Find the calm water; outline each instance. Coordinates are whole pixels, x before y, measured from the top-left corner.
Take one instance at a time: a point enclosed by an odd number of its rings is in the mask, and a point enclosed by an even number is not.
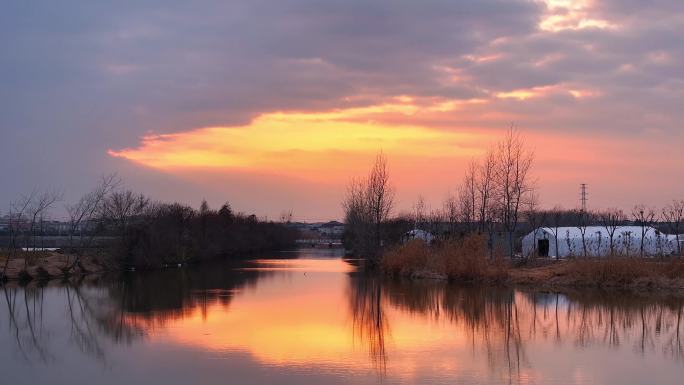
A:
[[[684,383],[684,326],[680,326],[683,302],[672,298],[650,298],[585,291],[570,295],[498,289],[456,287],[434,282],[410,283],[368,278],[356,273],[354,265],[322,250],[289,254],[292,259],[256,260],[239,267],[210,267],[135,274],[124,280],[74,286],[50,286],[43,288],[6,288],[0,298],[0,374],[3,384],[337,384],[416,383],[506,384],[678,384]]]

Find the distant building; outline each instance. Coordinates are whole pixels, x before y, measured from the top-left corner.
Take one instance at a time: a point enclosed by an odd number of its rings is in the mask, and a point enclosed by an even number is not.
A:
[[[345,229],[345,224],[337,221],[331,221],[327,222],[319,222],[313,223],[297,222],[293,222],[286,224],[290,227],[298,230],[302,239],[340,239],[344,233]]]
[[[587,226],[583,243],[582,234],[578,227],[559,227],[555,236],[555,228],[543,227],[534,230],[522,238],[522,250],[523,256],[560,257],[584,256],[584,248],[586,243],[587,256],[597,257],[610,255],[610,236],[604,226]],[[615,255],[638,255],[640,251],[642,235],[642,228],[638,226],[619,226],[613,236],[613,251]],[[665,234],[652,227],[646,227],[644,238],[644,253],[649,256],[660,255],[669,255],[676,251],[676,242],[674,236]]]
[[[419,239],[424,241],[428,244],[430,244],[434,241],[435,237],[430,233],[424,230],[418,229],[414,229],[409,231],[404,234],[403,239],[404,243],[408,242],[415,239]]]
[[[338,238],[342,236],[345,230],[345,224],[337,221],[332,221],[325,223],[321,224],[318,228],[318,232],[322,235],[328,237],[336,237]]]

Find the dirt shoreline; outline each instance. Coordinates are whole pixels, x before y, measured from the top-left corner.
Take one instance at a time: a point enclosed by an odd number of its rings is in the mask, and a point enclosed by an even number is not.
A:
[[[27,261],[21,254],[11,258],[7,266],[4,276],[2,276],[2,271],[0,271],[0,280],[10,282],[15,281],[20,282],[57,280],[84,276],[94,274],[102,274],[110,272],[114,270],[104,262],[101,257],[87,255],[81,256],[79,261],[66,274],[65,267],[74,264],[76,259],[74,256],[56,252],[48,251],[43,251],[40,255],[34,256]],[[0,259],[0,269],[5,266],[7,256],[2,256]]]
[[[571,261],[560,261],[536,266],[524,267],[510,267],[507,271],[507,277],[503,280],[494,282],[480,281],[474,282],[484,284],[495,284],[531,288],[545,290],[576,289],[615,289],[646,292],[662,290],[684,294],[684,278],[677,277],[671,278],[664,274],[653,275],[624,280],[607,280],[588,279],[575,273]],[[435,280],[457,282],[459,280],[451,279],[445,274],[428,270],[419,270],[409,273],[407,278],[417,280]]]
[[[416,270],[403,277],[414,280],[424,280],[449,281],[457,283],[473,283],[489,285],[501,285],[523,287],[528,289],[562,291],[576,289],[611,289],[626,290],[647,293],[657,291],[662,291],[684,295],[684,280],[679,273],[671,277],[661,274],[642,276],[626,280],[610,280],[587,279],[586,276],[578,275],[571,260],[518,267],[512,266],[507,269],[505,279],[490,282],[486,281],[467,282],[451,279],[445,274],[427,269]],[[80,262],[66,275],[63,268],[74,261],[74,257],[57,252],[41,252],[41,256],[33,257],[26,265],[23,256],[16,256],[10,260],[5,274],[0,283],[11,284],[44,283],[68,279],[82,281],[117,272],[120,270],[106,264],[103,257],[85,255],[80,258]],[[5,265],[4,257],[0,255],[0,268]]]

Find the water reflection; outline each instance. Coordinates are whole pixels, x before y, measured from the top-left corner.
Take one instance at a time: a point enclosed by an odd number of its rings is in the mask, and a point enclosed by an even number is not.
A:
[[[90,287],[65,285],[60,287],[45,287],[37,286],[24,288],[8,287],[2,290],[6,307],[0,313],[3,321],[7,322],[9,333],[13,338],[14,346],[24,361],[29,363],[34,361],[46,363],[52,362],[60,352],[50,347],[55,335],[66,336],[70,343],[86,355],[101,361],[105,361],[105,346],[112,342],[130,342],[143,335],[144,328],[124,322],[124,312],[121,306],[114,302],[108,291]],[[52,328],[57,321],[61,326],[57,331]]]
[[[374,368],[384,374],[386,369],[387,356],[385,342],[386,338],[390,333],[389,324],[385,316],[383,290],[381,279],[374,277],[350,278],[349,292],[349,309],[352,316],[352,332],[355,341],[359,341],[362,345],[367,347],[370,360]]]
[[[412,282],[363,277],[357,277],[350,280],[350,307],[353,313],[355,331],[366,340],[372,363],[385,372],[387,363],[385,342],[390,328],[390,319],[409,315],[443,325],[454,327],[453,333],[466,334],[464,339],[472,349],[483,349],[491,369],[498,370],[504,369],[508,378],[512,378],[519,374],[521,365],[526,362],[518,305],[513,290],[502,288],[455,287],[442,283],[428,282]],[[387,312],[396,313],[398,309],[400,315],[387,316]]]
[[[195,375],[206,379],[205,383],[222,383],[227,377],[243,383],[261,383],[277,377],[293,383],[430,383],[459,382],[479,384],[500,383],[673,383],[684,374],[684,348],[681,337],[683,300],[672,295],[646,296],[615,292],[579,291],[562,294],[515,290],[508,288],[460,287],[437,282],[407,282],[357,274],[352,263],[308,254],[297,260],[257,260],[241,266],[211,266],[195,269],[172,269],[160,272],[135,274],[119,279],[73,286],[7,287],[2,290],[5,304],[0,310],[0,323],[7,331],[0,334],[0,370],[21,383],[51,379],[53,383],[84,383],[77,371],[101,373],[94,383],[145,383],[165,377],[166,383],[186,383]]]

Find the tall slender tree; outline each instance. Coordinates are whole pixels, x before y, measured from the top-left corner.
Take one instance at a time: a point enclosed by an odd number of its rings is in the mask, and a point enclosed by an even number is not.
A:
[[[518,130],[513,125],[507,132],[504,138],[496,147],[495,164],[495,182],[498,189],[499,209],[501,217],[501,222],[508,235],[508,242],[510,257],[514,255],[513,235],[518,226],[520,209],[524,198],[529,194],[533,192],[534,186],[530,173],[533,164],[534,154],[526,145]]]
[[[640,257],[644,258],[644,245],[646,238],[646,234],[649,228],[652,224],[654,220],[656,215],[655,210],[643,204],[634,206],[632,210],[632,215],[633,219],[640,228],[641,229],[640,250]]]
[[[623,211],[618,209],[612,208],[614,209],[608,209],[599,214],[601,220],[602,226],[605,228],[609,238],[609,244],[610,256],[615,256],[615,251],[614,236],[616,232],[622,225],[625,220],[625,216]]]

